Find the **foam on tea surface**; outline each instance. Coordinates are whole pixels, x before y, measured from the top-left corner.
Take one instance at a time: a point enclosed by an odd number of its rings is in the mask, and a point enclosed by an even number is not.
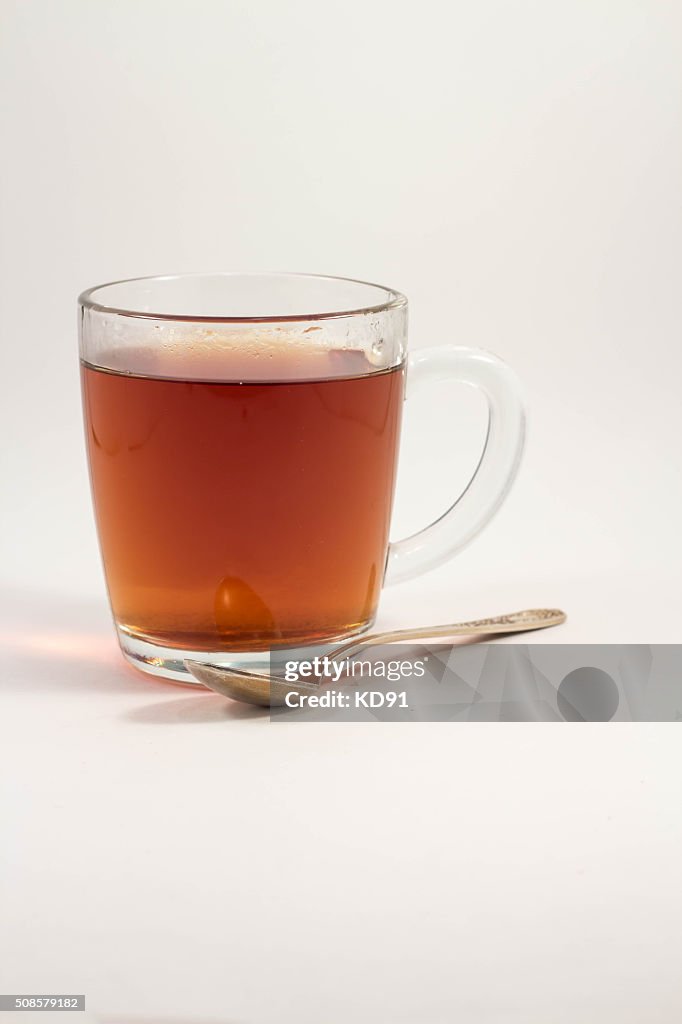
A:
[[[375,346],[368,355],[361,349],[322,346],[307,338],[287,336],[285,341],[270,333],[245,339],[206,331],[188,338],[170,341],[158,346],[136,345],[105,349],[97,359],[97,368],[111,369],[123,373],[156,378],[231,382],[317,380],[359,376],[382,369],[382,353]]]

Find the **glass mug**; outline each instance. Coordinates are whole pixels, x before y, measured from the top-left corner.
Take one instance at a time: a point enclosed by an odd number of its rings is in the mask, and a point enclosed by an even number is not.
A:
[[[122,652],[138,669],[191,683],[185,658],[246,667],[262,663],[271,648],[329,642],[366,630],[373,622],[382,585],[408,580],[448,559],[478,533],[502,502],[516,473],[523,444],[524,416],[515,374],[492,354],[468,348],[440,347],[407,355],[407,299],[394,290],[355,280],[313,275],[224,273],[155,277],[115,282],[90,289],[80,296],[80,350],[84,411],[92,492],[109,597]],[[406,540],[388,543],[403,399],[423,386],[442,380],[473,385],[483,392],[489,404],[489,427],[483,453],[471,483],[438,520]]]

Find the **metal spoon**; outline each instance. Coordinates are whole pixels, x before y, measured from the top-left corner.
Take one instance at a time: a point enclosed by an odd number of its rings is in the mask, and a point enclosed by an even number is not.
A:
[[[561,624],[567,619],[565,613],[557,609],[532,609],[480,620],[427,627],[410,628],[366,635],[352,639],[329,654],[330,662],[340,657],[344,658],[368,646],[414,640],[443,640],[464,635],[496,635],[541,629]],[[321,684],[290,683],[280,678],[264,673],[206,664],[187,659],[184,664],[196,679],[214,691],[235,700],[266,707],[285,705],[287,694],[308,694],[319,693]]]

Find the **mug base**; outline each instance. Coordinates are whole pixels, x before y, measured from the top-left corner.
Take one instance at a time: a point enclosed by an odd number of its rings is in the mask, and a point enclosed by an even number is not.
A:
[[[204,689],[208,689],[192,675],[185,665],[186,660],[196,661],[215,666],[251,671],[270,672],[270,649],[251,652],[240,651],[232,652],[223,650],[212,652],[169,647],[136,637],[126,630],[116,627],[121,652],[125,659],[135,668],[151,675],[181,684]],[[354,631],[320,640],[315,638],[315,645],[341,645],[356,636],[362,635],[372,627],[374,619]],[[298,644],[293,649],[300,651],[304,645]]]

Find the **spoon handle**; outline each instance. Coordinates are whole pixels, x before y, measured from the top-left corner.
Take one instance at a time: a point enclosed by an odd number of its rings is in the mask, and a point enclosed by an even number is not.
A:
[[[495,617],[437,626],[408,628],[371,634],[356,638],[335,650],[330,656],[332,660],[368,646],[401,641],[435,639],[447,639],[451,637],[466,635],[493,635],[535,630],[561,624],[566,620],[566,614],[558,609],[529,609]]]

